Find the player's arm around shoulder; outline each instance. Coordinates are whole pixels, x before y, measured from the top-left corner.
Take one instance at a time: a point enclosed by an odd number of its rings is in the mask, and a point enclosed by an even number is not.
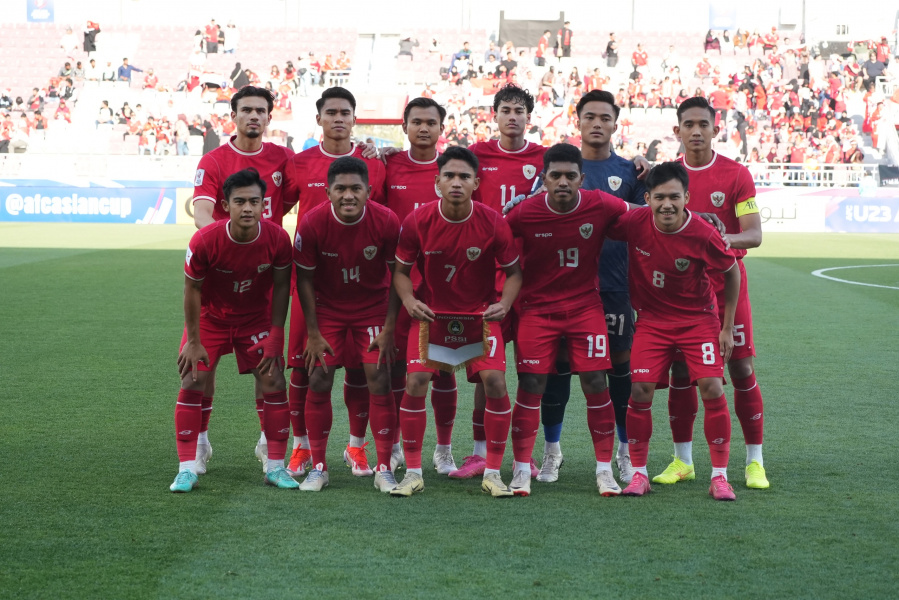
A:
[[[738,301],[741,282],[740,270],[735,263],[728,270],[724,272],[725,286],[725,298],[724,317],[719,340],[720,347],[724,362],[727,363],[730,359],[734,344],[733,331],[736,306]]]
[[[197,230],[214,223],[213,217],[215,205],[218,201],[218,192],[221,188],[218,175],[219,167],[213,156],[207,155],[200,160],[195,176],[193,198],[192,203],[194,222]]]

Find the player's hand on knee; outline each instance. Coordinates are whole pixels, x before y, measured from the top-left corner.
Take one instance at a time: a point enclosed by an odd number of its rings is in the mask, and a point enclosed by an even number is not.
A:
[[[406,306],[407,311],[412,318],[420,321],[433,322],[435,315],[427,305],[418,300],[414,300]]]
[[[379,368],[384,363],[389,376],[391,369],[391,365],[395,362],[398,350],[395,344],[395,337],[392,330],[382,329],[380,333],[376,336],[368,348],[369,353],[377,348],[379,352],[376,368]]]
[[[734,346],[733,329],[727,326],[723,327],[719,335],[720,352],[723,358],[723,363],[728,363],[730,360]]]
[[[263,357],[257,367],[260,373],[266,375],[273,376],[277,370],[283,368],[284,331],[284,327],[272,327],[268,336],[264,337],[255,344],[249,348],[249,352],[261,352]]]
[[[508,310],[502,302],[497,302],[497,303],[490,305],[483,314],[484,320],[489,321],[501,321],[505,317],[508,312]]]
[[[202,344],[188,341],[180,352],[178,360],[179,374],[182,380],[190,373],[193,381],[197,381],[198,363],[203,362],[208,368],[209,364],[209,359],[208,354]]]
[[[326,355],[334,356],[334,351],[325,339],[319,334],[314,334],[310,333],[307,341],[307,345],[303,353],[303,357],[308,374],[311,375],[315,367],[316,360],[320,361],[323,370],[326,374],[328,370],[326,359]]]

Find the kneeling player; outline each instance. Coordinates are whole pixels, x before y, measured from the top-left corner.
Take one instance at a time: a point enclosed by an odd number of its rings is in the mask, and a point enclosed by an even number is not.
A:
[[[487,399],[485,422],[487,453],[482,489],[496,497],[513,496],[512,492],[502,481],[499,473],[509,431],[511,409],[505,383],[505,357],[502,348],[500,323],[512,306],[521,286],[521,272],[510,229],[497,211],[471,200],[472,193],[478,186],[478,160],[471,151],[460,147],[451,147],[437,159],[438,171],[436,183],[442,198],[416,209],[404,221],[397,250],[394,283],[400,300],[415,321],[433,321],[436,311],[455,313],[482,313],[490,328],[488,354],[467,366],[469,381],[484,382]],[[400,410],[400,422],[407,468],[405,478],[390,494],[408,497],[423,490],[421,461],[422,443],[426,425],[425,398],[430,380],[438,371],[423,364],[419,351],[419,336],[409,334],[407,350],[407,384]],[[507,275],[500,302],[496,302],[495,270],[497,262]],[[413,264],[417,264],[423,280],[414,292],[410,274]]]
[[[221,356],[235,352],[240,373],[253,373],[264,395],[263,420],[268,443],[265,483],[284,489],[297,489],[299,485],[284,468],[289,419],[283,364],[284,328],[290,291],[290,238],[279,225],[261,220],[266,186],[255,169],[246,169],[233,174],[224,181],[224,207],[230,219],[218,221],[196,232],[190,242],[186,257],[184,302],[185,326],[178,363],[182,381],[175,412],[176,438],[180,465],[178,474],[170,489],[174,492],[188,492],[198,483],[197,471],[205,472],[205,466],[196,462],[196,447],[202,420],[202,401],[207,379]]]
[[[609,231],[610,238],[628,242],[631,293],[638,318],[632,353],[632,393],[628,408],[627,425],[632,463],[635,471],[632,481],[623,491],[623,495],[642,496],[651,489],[646,468],[649,442],[652,431],[651,405],[657,382],[666,380],[674,351],[683,353],[692,380],[698,384],[705,409],[704,427],[711,454],[712,474],[710,493],[716,500],[734,500],[735,496],[727,478],[731,431],[729,411],[723,390],[723,365],[732,353],[734,316],[740,285],[740,272],[719,233],[684,208],[689,199],[687,171],[679,163],[663,163],[652,170],[646,180],[646,200],[651,210],[632,211],[621,217]],[[710,271],[724,273],[725,295],[723,326],[719,323],[715,296],[709,276]]]
[[[512,436],[515,466],[511,489],[517,495],[528,496],[530,492],[530,462],[539,422],[539,411],[548,376],[555,371],[557,349],[564,338],[572,369],[579,374],[587,405],[587,421],[593,441],[597,463],[596,481],[600,494],[607,496],[619,495],[621,490],[614,478],[611,465],[615,428],[615,414],[606,383],[605,370],[611,369],[605,316],[599,296],[598,265],[607,228],[629,209],[626,202],[603,192],[579,190],[583,180],[581,151],[569,144],[557,144],[545,152],[543,170],[547,192],[528,199],[506,217],[514,236],[522,240],[523,281],[520,304],[517,350],[519,386],[512,418]]]
[[[299,488],[308,491],[319,491],[329,483],[326,458],[326,448],[333,417],[331,401],[335,364],[328,366],[327,354],[349,369],[360,357],[370,396],[369,414],[377,452],[377,465],[374,486],[385,493],[397,486],[390,467],[396,416],[390,385],[389,366],[395,357],[394,332],[398,304],[390,290],[390,267],[393,263],[399,234],[399,221],[393,212],[379,204],[366,202],[371,192],[366,164],[356,157],[340,157],[329,166],[327,178],[330,203],[320,205],[306,214],[298,228],[294,246],[294,259],[297,266],[297,289],[305,318],[308,338],[303,356],[310,378],[305,407],[305,418],[314,467]],[[388,296],[395,307],[388,315]],[[346,347],[350,339],[356,348]]]

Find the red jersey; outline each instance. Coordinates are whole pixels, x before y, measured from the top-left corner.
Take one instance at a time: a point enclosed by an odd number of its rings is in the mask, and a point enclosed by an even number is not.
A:
[[[386,314],[389,288],[391,281],[389,263],[393,264],[400,227],[399,220],[390,210],[376,203],[367,202],[362,217],[354,223],[348,224],[338,219],[330,203],[320,205],[306,213],[299,225],[295,239],[293,257],[297,267],[315,271],[314,282],[317,310],[334,314],[343,318],[357,315]]]
[[[327,172],[332,162],[343,156],[353,156],[361,159],[366,163],[369,173],[369,184],[372,188],[371,200],[383,204],[383,191],[385,175],[384,165],[380,160],[362,158],[363,149],[354,144],[350,153],[343,155],[328,154],[319,144],[296,155],[286,164],[284,174],[284,192],[285,204],[291,207],[298,204],[297,218],[299,223],[307,212],[319,205],[329,201],[327,194]]]
[[[423,279],[417,290],[417,297],[434,310],[465,312],[481,311],[496,301],[495,281],[496,263],[505,268],[518,261],[511,231],[499,213],[478,202],[472,202],[472,209],[467,218],[453,222],[442,215],[441,202],[431,202],[415,210],[403,223],[396,255],[397,260],[407,265],[417,264]]]
[[[268,219],[281,226],[283,216],[291,207],[285,207],[282,200],[282,187],[285,164],[294,154],[290,149],[276,144],[263,142],[261,149],[251,153],[240,151],[233,143],[236,138],[232,137],[227,144],[213,150],[201,158],[195,175],[193,201],[209,201],[214,204],[213,217],[216,221],[229,219],[229,214],[221,207],[224,198],[223,185],[226,179],[232,174],[249,167],[255,168],[266,185],[266,195],[264,199],[263,219]]]
[[[632,55],[632,61],[635,66],[646,66],[648,60],[648,56],[647,52],[643,51],[634,51]]]
[[[537,176],[543,169],[543,156],[546,150],[543,146],[529,142],[519,151],[509,151],[502,148],[498,139],[481,143],[477,143],[469,147],[479,160],[478,176],[480,180],[479,188],[472,195],[473,200],[483,203],[501,213],[504,204],[519,194],[529,195]]]
[[[270,314],[273,285],[273,270],[290,268],[291,250],[289,235],[278,225],[265,221],[259,222],[259,234],[250,242],[237,242],[231,237],[229,225],[231,220],[222,220],[211,224],[194,233],[189,243],[185,264],[185,275],[191,279],[203,282],[201,298],[201,317],[229,324],[239,323]]]
[[[386,206],[394,212],[402,223],[411,212],[420,206],[439,198],[435,183],[435,179],[439,172],[436,164],[437,156],[432,161],[420,162],[412,159],[410,153],[406,151],[393,154],[387,157],[384,193]]]
[[[717,304],[709,272],[725,272],[734,267],[737,261],[728,251],[717,230],[688,211],[686,223],[676,232],[662,232],[656,227],[652,210],[633,210],[620,217],[608,230],[609,238],[628,242],[630,292],[632,304],[638,315],[638,321],[660,321],[668,324],[695,321],[711,316],[717,319]]]
[[[620,199],[598,190],[579,190],[577,205],[570,212],[560,213],[550,208],[546,192],[528,199],[510,213],[506,219],[515,237],[523,239],[522,254],[523,282],[520,299],[522,312],[530,310],[541,313],[548,313],[578,309],[599,305],[599,258],[607,228],[628,210],[628,204]]]
[[[707,165],[696,168],[690,167],[682,156],[676,159],[686,167],[689,177],[690,208],[698,212],[715,213],[724,224],[727,232],[738,233],[742,231],[739,221],[739,214],[749,214],[758,212],[755,201],[756,191],[752,176],[745,166],[715,152],[711,162]],[[747,249],[733,249],[729,250],[734,257],[741,258],[747,254]]]

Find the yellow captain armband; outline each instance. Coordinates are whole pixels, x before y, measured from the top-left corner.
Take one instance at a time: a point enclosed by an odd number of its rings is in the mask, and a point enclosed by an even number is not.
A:
[[[754,197],[746,200],[736,205],[736,215],[738,218],[745,215],[758,213],[759,209]]]

